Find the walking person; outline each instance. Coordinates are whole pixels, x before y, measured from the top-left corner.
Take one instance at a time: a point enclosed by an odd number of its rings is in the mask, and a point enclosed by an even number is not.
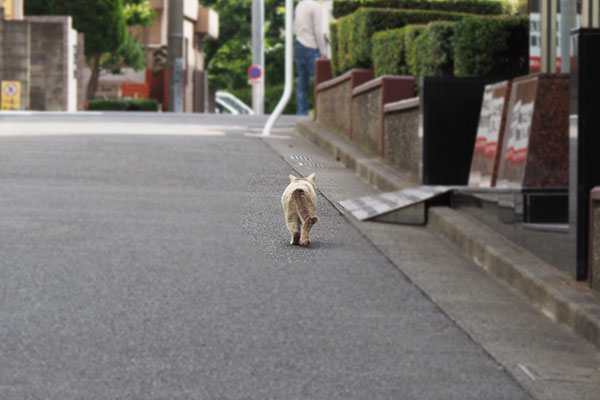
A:
[[[312,76],[314,76],[315,60],[319,58],[326,58],[326,51],[325,38],[322,25],[322,11],[320,3],[314,0],[301,0],[296,7],[295,11],[294,30],[296,37],[294,52],[295,63],[298,75],[298,84],[296,96],[297,102],[297,115],[308,115],[309,109],[307,95],[307,90]]]

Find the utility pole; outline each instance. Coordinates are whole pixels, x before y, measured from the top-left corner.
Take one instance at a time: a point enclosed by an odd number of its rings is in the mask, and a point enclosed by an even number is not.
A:
[[[585,28],[596,28],[600,27],[600,0],[582,0],[582,21],[581,25]]]
[[[577,12],[576,8],[577,4],[577,0],[560,0],[560,43],[561,55],[560,53],[561,61],[561,73],[570,73],[570,53],[571,40],[570,33],[572,29],[576,27],[576,16]]]
[[[556,27],[557,23],[557,6],[558,0],[540,0],[541,22],[541,72],[546,73],[556,73],[556,63],[557,31]]]
[[[252,65],[259,66],[262,70],[262,77],[256,82],[252,82],[252,106],[255,114],[260,115],[264,114],[264,88],[265,80],[264,41],[264,0],[253,0],[252,9]]]
[[[13,19],[18,20],[23,20],[24,16],[23,7],[23,0],[15,0],[13,4]]]
[[[168,7],[168,111],[172,111],[178,113],[183,112],[183,66],[184,62],[183,57],[183,0],[169,0]]]
[[[285,0],[285,84],[284,91],[280,100],[264,126],[262,136],[270,136],[271,130],[277,119],[281,115],[291,96],[293,87],[293,24],[294,4],[294,0]]]

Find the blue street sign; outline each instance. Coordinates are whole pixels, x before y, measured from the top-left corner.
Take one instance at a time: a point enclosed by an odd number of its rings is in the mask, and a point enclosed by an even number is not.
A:
[[[261,78],[262,76],[262,69],[260,66],[256,65],[252,65],[248,70],[248,75],[251,80],[257,80]]]

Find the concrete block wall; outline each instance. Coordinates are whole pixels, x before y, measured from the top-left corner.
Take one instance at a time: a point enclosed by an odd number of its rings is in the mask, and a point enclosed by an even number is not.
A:
[[[30,57],[30,26],[28,21],[4,20],[2,22],[0,35],[2,38],[1,46],[2,50],[2,72],[1,79],[7,81],[21,81],[21,110],[29,109],[30,103],[30,65],[29,61]]]
[[[71,27],[71,17],[53,16],[27,17],[31,27],[31,109],[35,110],[58,111],[75,111],[77,107],[77,79],[75,73],[75,53],[77,45],[77,37]]]

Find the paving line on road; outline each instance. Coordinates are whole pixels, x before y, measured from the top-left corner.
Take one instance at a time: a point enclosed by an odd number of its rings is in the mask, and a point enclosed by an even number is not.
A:
[[[531,380],[536,381],[537,379],[533,373],[524,365],[522,364],[518,364],[518,366]]]
[[[276,139],[289,140],[290,138],[289,136],[277,135],[269,135],[268,138],[271,139]],[[261,134],[245,133],[244,136],[247,137],[259,138],[263,138],[266,137]]]
[[[174,135],[197,136],[225,136],[227,131],[243,130],[242,126],[227,126],[209,125],[201,126],[190,124],[170,124],[166,125],[147,123],[111,122],[104,123],[76,122],[64,122],[59,124],[53,123],[29,122],[3,122],[0,137],[27,136],[59,136],[82,135]]]

